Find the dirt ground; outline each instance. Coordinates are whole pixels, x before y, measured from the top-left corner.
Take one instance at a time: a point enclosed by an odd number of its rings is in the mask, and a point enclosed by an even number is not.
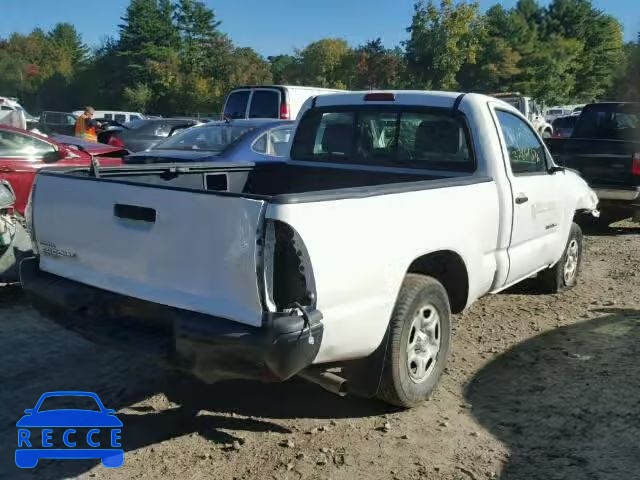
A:
[[[337,397],[299,379],[278,386],[236,381],[208,386],[174,375],[137,358],[92,345],[40,318],[22,297],[18,288],[0,287],[0,478],[72,478],[121,479],[127,478],[232,479],[449,479],[472,480],[499,478],[504,480],[559,479],[640,479],[640,228],[625,228],[587,237],[581,284],[569,293],[555,296],[537,295],[527,286],[483,299],[457,319],[451,361],[433,399],[412,411],[395,411],[375,401]],[[65,389],[95,391],[107,408],[116,408],[123,426],[124,467],[106,470],[98,461],[41,461],[34,470],[17,470],[13,460],[17,434],[15,424],[25,408],[32,408],[42,392]]]

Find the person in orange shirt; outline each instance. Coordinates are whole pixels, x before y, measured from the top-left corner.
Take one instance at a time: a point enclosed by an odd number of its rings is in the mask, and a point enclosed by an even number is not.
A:
[[[83,114],[79,116],[76,121],[75,128],[75,136],[80,137],[86,140],[97,142],[97,129],[98,125],[93,119],[94,111],[93,107],[87,105]]]

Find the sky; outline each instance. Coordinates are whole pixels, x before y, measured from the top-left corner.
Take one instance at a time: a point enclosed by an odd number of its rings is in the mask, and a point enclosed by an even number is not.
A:
[[[221,29],[230,35],[236,45],[243,47],[251,47],[266,56],[292,52],[317,39],[328,37],[342,37],[354,46],[380,36],[387,47],[398,45],[407,38],[406,28],[411,21],[414,0],[325,0],[312,2],[307,0],[222,0],[204,0],[215,11],[218,18],[222,22]],[[78,0],[0,0],[0,37],[7,37],[11,32],[27,33],[37,26],[47,30],[57,22],[71,22],[78,28],[85,42],[92,46],[98,45],[106,36],[117,36],[118,26],[129,0],[90,1]],[[594,6],[617,17],[624,26],[625,40],[634,40],[640,29],[640,0],[593,0]],[[479,2],[484,10],[497,2],[510,8],[517,0],[484,0]],[[541,4],[549,3],[543,0]]]

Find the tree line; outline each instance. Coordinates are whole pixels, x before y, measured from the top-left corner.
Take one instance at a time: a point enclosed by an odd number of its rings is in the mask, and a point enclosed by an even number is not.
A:
[[[387,48],[379,37],[356,47],[339,38],[324,38],[291,53],[264,58],[251,48],[237,46],[223,30],[214,12],[201,0],[131,0],[114,37],[92,50],[84,43],[74,25],[60,22],[47,32],[37,28],[27,35],[15,33],[0,41],[0,95],[19,97],[29,110],[70,110],[89,104],[102,108],[114,108],[164,114],[182,114],[219,111],[226,92],[233,86],[251,84],[292,84],[351,89],[393,88],[436,89],[486,92],[519,91],[551,104],[578,103],[604,99],[640,100],[640,40],[624,43],[620,21],[594,7],[591,0],[552,0],[545,8],[535,0],[519,0],[512,9],[496,5],[483,13],[476,2],[445,0],[417,0],[407,31],[407,40],[393,48]]]

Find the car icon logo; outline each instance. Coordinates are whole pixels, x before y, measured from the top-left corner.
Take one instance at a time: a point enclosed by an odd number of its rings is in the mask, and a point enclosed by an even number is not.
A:
[[[115,416],[115,410],[105,408],[98,396],[91,392],[71,391],[45,392],[40,398],[33,409],[27,409],[24,416],[17,422],[18,432],[18,447],[15,452],[15,464],[21,468],[34,468],[40,459],[100,459],[104,467],[111,468],[121,467],[124,461],[124,453],[120,443],[122,422]],[[75,408],[61,408],[49,409],[50,405],[64,401],[75,401],[79,397],[92,408],[79,409]]]

